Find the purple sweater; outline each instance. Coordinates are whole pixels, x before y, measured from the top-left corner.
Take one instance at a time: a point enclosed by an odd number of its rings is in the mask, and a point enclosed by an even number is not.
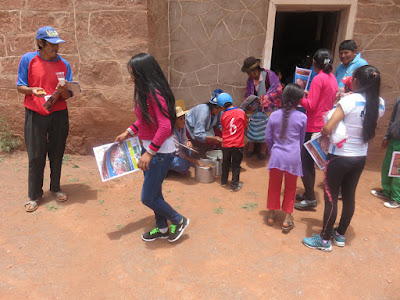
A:
[[[302,146],[304,142],[307,120],[307,116],[303,113],[296,110],[291,110],[288,120],[286,133],[285,135],[285,139],[280,139],[280,134],[282,126],[282,116],[283,110],[279,109],[278,111],[272,113],[268,121],[265,135],[266,141],[270,154],[268,169],[276,168],[282,171],[286,171],[297,176],[303,176],[300,152]]]

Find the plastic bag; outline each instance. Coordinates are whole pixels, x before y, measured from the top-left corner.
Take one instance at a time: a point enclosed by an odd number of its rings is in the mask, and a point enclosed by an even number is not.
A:
[[[338,124],[333,130],[330,136],[329,137],[332,144],[339,148],[342,148],[344,143],[346,142],[348,136],[346,127],[342,119]],[[331,117],[336,109],[336,107],[327,112],[325,116],[325,122],[326,124]]]

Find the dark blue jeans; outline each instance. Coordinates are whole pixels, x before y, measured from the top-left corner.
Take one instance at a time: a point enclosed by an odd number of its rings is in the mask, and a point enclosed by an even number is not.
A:
[[[169,169],[176,172],[183,173],[183,174],[187,172],[189,172],[188,171],[190,167],[190,162],[183,158],[176,155],[175,155],[173,160],[171,164]]]
[[[155,214],[156,226],[159,228],[167,228],[168,226],[167,220],[176,225],[180,223],[182,219],[182,215],[175,211],[164,199],[162,193],[162,183],[166,176],[175,155],[175,153],[158,153],[151,159],[148,171],[144,171],[144,180],[142,190],[141,199],[142,203],[153,210]],[[146,151],[144,148],[142,154]]]

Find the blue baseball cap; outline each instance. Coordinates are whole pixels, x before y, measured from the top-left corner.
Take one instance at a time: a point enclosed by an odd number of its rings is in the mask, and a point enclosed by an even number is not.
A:
[[[46,27],[39,28],[37,32],[36,39],[43,39],[53,44],[65,43],[67,42],[59,38],[59,35],[55,29],[49,26],[44,26]]]

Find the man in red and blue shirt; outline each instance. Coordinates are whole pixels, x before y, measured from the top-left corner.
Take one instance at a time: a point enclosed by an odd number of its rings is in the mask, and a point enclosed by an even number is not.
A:
[[[46,26],[38,29],[36,37],[39,50],[35,52],[30,52],[23,55],[19,65],[17,87],[18,92],[25,95],[24,103],[25,109],[25,140],[29,161],[28,194],[30,201],[24,205],[27,212],[35,211],[43,194],[43,175],[46,162],[46,154],[49,158],[51,171],[50,180],[50,190],[56,197],[57,201],[62,202],[67,200],[67,194],[61,191],[60,182],[62,160],[69,128],[67,105],[65,100],[71,97],[72,93],[68,90],[65,84],[60,84],[56,73],[63,72],[67,81],[72,81],[72,72],[69,63],[58,55],[59,44],[65,42],[52,27]],[[57,100],[52,108],[48,111],[42,106],[46,101],[45,95],[51,95]]]
[[[239,191],[243,184],[239,181],[240,169],[240,165],[243,158],[244,136],[244,132],[247,126],[246,116],[244,111],[232,105],[233,101],[232,97],[227,93],[222,93],[217,98],[217,105],[221,107],[224,111],[221,117],[222,133],[223,144],[222,147],[223,156],[221,180],[221,185],[226,187],[229,174],[229,168],[232,167],[232,179],[230,185],[232,191]]]

